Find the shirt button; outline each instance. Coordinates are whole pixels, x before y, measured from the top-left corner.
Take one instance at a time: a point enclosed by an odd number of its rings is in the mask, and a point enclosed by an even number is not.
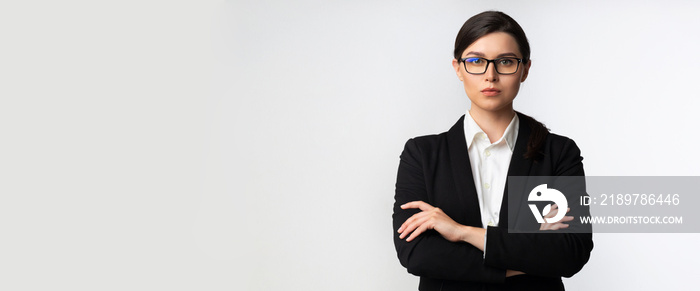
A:
[[[487,151],[486,149],[485,154],[487,157],[491,155],[490,151],[488,149]]]
[[[487,225],[490,226],[495,226],[495,223],[493,221],[489,221]]]
[[[497,216],[498,216],[498,212],[494,212],[494,215]]]
[[[490,189],[490,184],[489,183],[485,183],[484,185],[485,189]]]

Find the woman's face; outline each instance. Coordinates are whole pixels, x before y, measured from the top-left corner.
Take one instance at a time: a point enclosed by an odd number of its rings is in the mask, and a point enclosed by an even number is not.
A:
[[[486,111],[495,113],[506,112],[512,112],[512,103],[518,92],[520,85],[527,77],[530,65],[529,61],[527,64],[521,63],[518,69],[514,74],[508,75],[503,75],[496,72],[494,63],[489,63],[487,70],[484,74],[478,75],[467,73],[463,63],[458,60],[453,60],[452,64],[459,78],[463,83],[465,91],[472,104],[471,110],[475,110]],[[517,42],[510,34],[503,32],[495,32],[486,35],[480,38],[465,49],[461,57],[478,57],[488,59],[494,59],[502,57],[509,57],[522,58]]]

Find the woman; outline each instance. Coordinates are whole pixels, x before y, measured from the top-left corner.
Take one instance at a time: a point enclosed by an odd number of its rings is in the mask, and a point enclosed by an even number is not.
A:
[[[471,109],[448,131],[442,134],[417,137],[408,141],[402,154],[398,172],[393,219],[395,245],[401,263],[410,273],[420,276],[420,290],[564,290],[561,277],[574,276],[588,260],[593,246],[591,233],[508,233],[506,183],[508,176],[584,176],[579,148],[571,139],[550,133],[541,123],[513,109],[513,102],[521,83],[526,80],[531,65],[529,44],[524,32],[517,22],[503,12],[487,11],[474,16],[465,22],[457,36],[452,64],[471,103]],[[535,224],[541,230],[566,229],[573,217],[567,216],[558,222]],[[546,217],[553,217],[558,211],[555,205]]]

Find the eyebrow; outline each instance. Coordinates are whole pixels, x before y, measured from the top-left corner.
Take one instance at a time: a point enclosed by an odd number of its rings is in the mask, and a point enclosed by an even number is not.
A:
[[[517,58],[517,55],[514,53],[508,52],[510,53],[505,53],[499,54],[496,58],[512,56]],[[485,54],[478,52],[471,51],[466,54],[468,55],[474,55],[480,57],[485,57]]]

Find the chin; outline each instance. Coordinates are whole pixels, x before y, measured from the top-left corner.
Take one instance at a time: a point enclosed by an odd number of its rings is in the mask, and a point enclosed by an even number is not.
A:
[[[472,100],[472,108],[477,107],[482,110],[485,111],[492,112],[496,112],[506,110],[512,110],[512,101],[508,102],[504,101],[500,102],[473,102]]]

